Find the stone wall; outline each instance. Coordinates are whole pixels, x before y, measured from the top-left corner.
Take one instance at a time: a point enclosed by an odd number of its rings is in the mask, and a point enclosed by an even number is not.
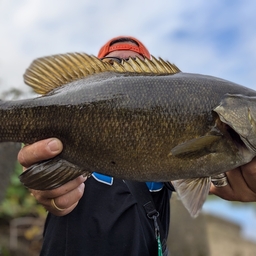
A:
[[[206,215],[206,221],[207,225],[206,225],[211,256],[217,256],[221,255],[230,256],[256,256],[256,243],[249,241],[245,239],[241,236],[241,230],[240,226],[233,223],[217,217],[210,215]]]
[[[191,218],[187,211],[176,197],[175,193],[171,200],[171,221],[168,241],[168,245],[172,256],[256,256],[256,243],[244,239],[241,235],[241,230],[240,226],[228,221],[215,216],[202,214],[196,219]]]

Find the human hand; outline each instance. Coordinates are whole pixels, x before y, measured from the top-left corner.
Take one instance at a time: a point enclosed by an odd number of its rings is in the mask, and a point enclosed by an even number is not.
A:
[[[58,188],[51,190],[47,190],[43,191],[30,189],[31,194],[35,197],[38,202],[44,206],[46,210],[57,216],[63,216],[71,212],[75,208],[83,194],[84,190],[84,184],[86,177],[80,176],[73,180],[70,181]],[[61,141],[52,138],[50,139],[42,140],[30,145],[27,145],[21,149],[18,155],[18,160],[20,164],[24,166],[24,170],[34,164],[40,161],[49,159],[54,157],[62,151],[63,147]]]
[[[216,187],[212,184],[211,183],[210,193],[218,196],[226,200],[232,201],[251,202],[255,202],[256,200],[256,159],[255,157],[252,161],[247,164],[230,171],[226,173],[228,181],[228,185],[227,185],[223,187]]]

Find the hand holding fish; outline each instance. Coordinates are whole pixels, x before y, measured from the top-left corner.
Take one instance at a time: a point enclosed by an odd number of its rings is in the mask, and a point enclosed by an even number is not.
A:
[[[45,209],[57,216],[63,216],[67,214],[73,210],[82,196],[84,191],[84,182],[87,178],[80,176],[75,179],[69,182],[58,188],[50,190],[44,191],[30,189],[31,193],[36,199],[37,201],[45,207]],[[18,156],[18,161],[26,168],[35,163],[39,161],[46,160],[55,156],[61,152],[62,148],[62,144],[59,140],[53,139],[46,139],[30,145],[28,145],[21,149]]]
[[[213,185],[211,185],[210,193],[214,194],[226,200],[232,201],[251,202],[255,202],[256,200],[256,158],[254,158],[251,162],[226,173],[228,181],[228,185],[227,185],[223,187],[216,187]]]
[[[228,185],[223,187],[218,188],[213,185],[211,186],[210,193],[218,196],[226,200],[246,202],[256,202],[256,157],[249,163],[231,171],[227,172]],[[43,191],[37,190],[30,190],[38,202],[44,206],[48,211],[58,216],[64,216],[73,210],[82,196],[84,191],[84,181],[87,179],[82,176],[80,176],[56,189]],[[26,168],[35,163],[55,156],[60,153],[62,149],[62,143],[58,140],[46,139],[22,148],[18,156],[18,161]],[[52,198],[59,209],[60,208],[64,210],[62,212],[52,205]]]

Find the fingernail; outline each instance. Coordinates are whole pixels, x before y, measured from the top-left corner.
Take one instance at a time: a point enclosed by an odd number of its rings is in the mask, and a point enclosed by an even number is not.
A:
[[[61,148],[59,141],[55,139],[52,140],[48,142],[48,146],[51,152],[58,152],[62,149]]]

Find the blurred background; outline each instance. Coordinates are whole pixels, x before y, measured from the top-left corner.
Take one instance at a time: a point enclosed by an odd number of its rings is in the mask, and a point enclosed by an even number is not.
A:
[[[14,98],[21,94],[23,98],[31,95],[30,88],[23,83],[23,75],[26,69],[35,58],[59,53],[74,52],[84,52],[97,55],[99,48],[110,38],[121,35],[131,35],[141,40],[155,57],[159,57],[176,64],[183,72],[198,73],[216,76],[256,89],[256,46],[256,2],[252,1],[226,0],[217,0],[213,1],[195,0],[190,1],[180,0],[160,0],[156,1],[136,0],[124,1],[112,0],[104,1],[96,0],[92,1],[86,0],[54,0],[0,0],[0,33],[1,37],[0,58],[0,93],[6,98]],[[256,242],[256,209],[255,204],[243,204],[226,202],[211,196],[204,207],[204,213],[232,223],[238,228],[241,239],[252,243]],[[8,231],[12,220],[21,217],[34,217],[44,219],[45,213],[31,198],[25,189],[20,187],[17,177],[21,169],[17,168],[16,172],[12,177],[8,184],[11,184],[5,194],[5,199],[0,202],[0,221]],[[11,255],[3,241],[3,236],[0,232],[0,255]],[[36,237],[41,232],[33,229],[33,225],[27,225],[31,233],[28,237]],[[14,163],[10,170],[9,175],[13,172],[16,161],[6,158]],[[19,221],[12,222],[15,231],[19,225]],[[222,223],[219,228],[224,230],[226,226]],[[213,221],[208,218],[204,218],[204,222]],[[21,209],[17,210],[17,204],[21,205]],[[26,219],[26,223],[30,223],[30,219]],[[208,251],[213,249],[208,245]],[[34,226],[40,227],[41,223]],[[208,240],[213,239],[210,235]]]

